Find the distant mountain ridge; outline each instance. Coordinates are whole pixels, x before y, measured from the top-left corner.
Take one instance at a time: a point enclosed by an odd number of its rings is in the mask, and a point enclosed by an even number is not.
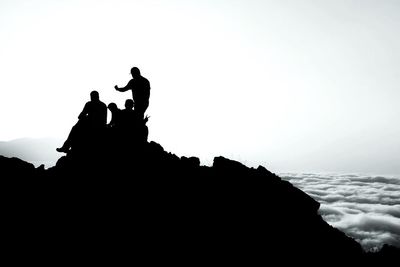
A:
[[[62,140],[55,138],[22,138],[16,139],[9,141],[0,141],[0,154],[9,157],[16,157],[32,163],[36,166],[40,166],[38,165],[43,164],[47,167],[46,168],[54,166],[60,156],[55,149],[61,144]]]

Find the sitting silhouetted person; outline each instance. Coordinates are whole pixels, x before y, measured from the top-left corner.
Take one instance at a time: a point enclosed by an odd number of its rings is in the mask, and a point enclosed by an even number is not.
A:
[[[78,122],[73,126],[69,135],[67,139],[61,148],[55,149],[59,152],[63,152],[66,153],[70,151],[70,149],[78,143],[80,139],[86,135],[91,136],[96,136],[96,132],[97,133],[102,131],[106,125],[107,121],[107,108],[105,104],[99,100],[99,93],[96,91],[92,91],[90,94],[91,100],[86,103],[82,111],[78,117]]]
[[[149,105],[150,89],[150,83],[145,77],[141,76],[140,70],[136,67],[131,68],[131,74],[133,78],[128,83],[125,87],[119,88],[116,84],[115,88],[117,91],[124,92],[128,90],[132,90],[132,98],[135,104],[135,109],[138,114],[143,118],[146,110]]]
[[[129,99],[125,103],[125,109],[121,111],[121,124],[122,125],[118,126],[122,133],[124,137],[127,137],[131,142],[135,144],[139,143],[143,143],[147,141],[148,131],[148,127],[147,129],[146,123],[148,120],[148,116],[144,119],[142,115],[141,110],[137,112],[136,106],[133,100]]]
[[[115,103],[110,103],[108,106],[109,111],[110,109],[111,115],[111,119],[108,125],[109,128],[116,128],[120,126],[121,124],[121,111],[117,106]]]

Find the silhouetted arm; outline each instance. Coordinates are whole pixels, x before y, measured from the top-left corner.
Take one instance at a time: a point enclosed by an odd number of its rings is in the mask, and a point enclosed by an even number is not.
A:
[[[82,119],[85,118],[88,112],[88,103],[86,103],[81,113],[79,114],[78,119]]]
[[[115,84],[115,89],[120,92],[125,92],[131,89],[132,89],[132,88],[131,84],[132,80],[128,82],[128,83],[125,87],[121,87],[121,88],[116,85]]]

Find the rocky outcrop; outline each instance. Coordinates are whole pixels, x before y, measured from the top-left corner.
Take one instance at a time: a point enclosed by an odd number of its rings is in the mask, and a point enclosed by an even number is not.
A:
[[[25,245],[35,247],[37,240],[46,242],[46,253],[58,253],[68,251],[85,251],[86,256],[96,252],[98,258],[112,255],[145,260],[149,263],[160,262],[170,262],[187,264],[200,263],[219,263],[266,264],[277,260],[281,263],[296,260],[306,260],[311,263],[322,257],[328,261],[363,261],[367,259],[377,259],[374,255],[366,254],[357,242],[326,223],[318,214],[319,203],[300,190],[263,167],[249,168],[238,162],[216,156],[212,167],[201,166],[198,157],[179,157],[166,151],[157,143],[121,145],[120,139],[117,145],[108,139],[103,139],[101,143],[60,158],[55,167],[45,170],[20,160],[0,157],[0,171],[6,175],[2,179],[7,181],[7,221],[9,232],[8,236],[10,244],[20,245],[22,240]]]

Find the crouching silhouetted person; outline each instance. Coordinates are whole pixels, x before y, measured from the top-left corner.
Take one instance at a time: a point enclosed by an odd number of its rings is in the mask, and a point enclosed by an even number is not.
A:
[[[86,141],[87,140],[95,138],[100,134],[100,136],[107,123],[107,108],[105,104],[99,99],[99,93],[96,91],[91,91],[90,96],[91,100],[86,103],[82,111],[78,117],[78,122],[73,126],[67,139],[64,143],[62,147],[55,149],[59,152],[67,153],[74,147],[87,137]]]

